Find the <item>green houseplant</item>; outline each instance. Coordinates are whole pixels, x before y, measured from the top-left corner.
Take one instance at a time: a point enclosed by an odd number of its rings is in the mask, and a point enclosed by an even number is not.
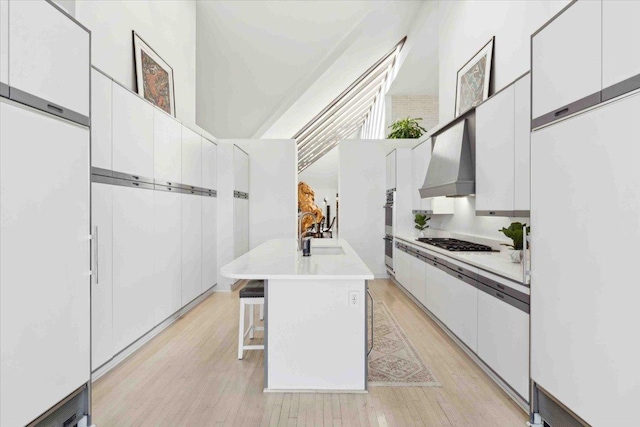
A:
[[[514,222],[510,224],[509,228],[504,228],[504,227],[500,230],[504,235],[512,240],[512,244],[501,244],[510,248],[511,248],[510,255],[512,262],[521,262],[522,258],[522,254],[523,246],[524,235],[523,231],[525,227],[528,234],[530,231],[530,227],[525,224],[518,222]]]
[[[431,218],[419,213],[416,213],[414,221],[415,225],[415,229],[419,230],[418,235],[419,233],[419,237],[424,237],[424,230],[430,227],[427,223]]]
[[[412,118],[408,117],[404,119],[399,119],[393,122],[389,127],[391,130],[387,137],[389,139],[404,139],[402,138],[413,139],[420,138],[427,130],[419,125],[418,122],[422,120],[422,118]]]

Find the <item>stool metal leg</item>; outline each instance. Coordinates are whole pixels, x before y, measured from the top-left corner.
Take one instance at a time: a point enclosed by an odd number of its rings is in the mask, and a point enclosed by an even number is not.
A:
[[[259,314],[259,318],[262,322],[264,319],[264,304],[260,304]]]
[[[254,311],[254,304],[251,304],[249,308],[249,314],[250,318],[249,323],[250,332],[249,334],[249,338],[252,339],[254,338],[254,316],[255,318]]]
[[[241,297],[240,302],[240,310],[239,327],[239,331],[238,354],[238,358],[240,361],[243,357],[244,335],[245,305],[243,300]]]

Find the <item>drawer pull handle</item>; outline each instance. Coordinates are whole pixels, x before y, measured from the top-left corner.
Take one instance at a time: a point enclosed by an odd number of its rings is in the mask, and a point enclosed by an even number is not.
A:
[[[457,277],[460,279],[463,279],[462,275],[458,274],[457,273]]]
[[[497,292],[495,293],[496,297],[497,297],[501,299],[504,299],[504,295],[501,294]]]
[[[494,211],[489,211],[489,215],[494,215],[497,213]]]
[[[137,176],[132,176],[133,179],[139,180],[140,178]]]
[[[457,267],[457,269],[459,272],[463,272],[463,269],[459,267]]]
[[[58,113],[59,114],[63,114],[64,110],[61,108],[57,106],[50,104],[48,104],[47,107],[52,110]]]
[[[131,185],[135,186],[139,186],[139,183],[135,182],[132,182]]]
[[[503,285],[497,284],[496,285],[499,289],[504,290],[505,288]]]
[[[555,112],[554,116],[557,117],[558,117],[565,114],[569,112],[569,108],[565,108],[556,112]]]

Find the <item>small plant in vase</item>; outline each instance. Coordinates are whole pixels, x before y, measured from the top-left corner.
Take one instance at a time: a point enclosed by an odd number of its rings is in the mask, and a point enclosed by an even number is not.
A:
[[[432,218],[425,216],[427,215],[419,214],[420,213],[416,214],[415,215],[414,223],[415,221],[415,228],[420,231],[418,231],[418,237],[425,237],[424,234],[424,230],[426,230],[430,226],[426,223]]]
[[[522,255],[524,236],[524,230],[525,226],[528,234],[530,231],[530,227],[525,224],[518,222],[514,222],[510,224],[509,228],[504,228],[504,227],[500,230],[504,235],[512,240],[512,244],[501,244],[510,248],[509,254],[511,259],[513,263],[518,263],[522,261]]]

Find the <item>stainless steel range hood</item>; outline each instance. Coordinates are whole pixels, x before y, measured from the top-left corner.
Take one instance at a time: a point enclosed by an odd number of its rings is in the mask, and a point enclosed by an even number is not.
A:
[[[419,191],[421,198],[427,198],[443,196],[456,197],[475,194],[475,170],[472,159],[467,120],[465,119],[436,136],[431,158],[423,186]]]

